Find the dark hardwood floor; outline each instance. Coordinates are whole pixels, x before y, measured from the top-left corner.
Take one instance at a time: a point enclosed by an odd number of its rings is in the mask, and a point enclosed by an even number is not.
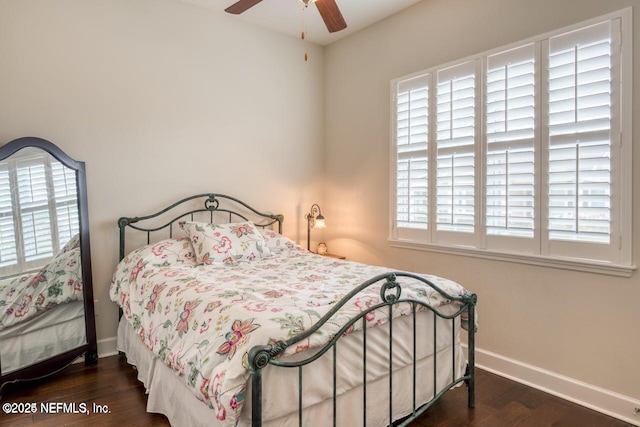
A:
[[[168,420],[162,415],[145,413],[146,397],[143,387],[136,377],[136,371],[117,355],[101,359],[97,367],[86,367],[82,364],[76,364],[48,379],[29,383],[16,384],[5,387],[1,403],[38,403],[38,410],[36,414],[7,415],[0,408],[0,426],[14,427],[23,426],[168,426]],[[411,427],[430,426],[454,427],[461,426],[528,426],[537,427],[542,426],[619,427],[631,425],[572,403],[481,370],[477,370],[476,409],[466,408],[466,386],[450,391],[418,420]],[[39,411],[39,404],[47,402],[65,402],[86,403],[89,414],[70,413],[44,414]],[[109,413],[93,413],[93,404],[108,407]]]

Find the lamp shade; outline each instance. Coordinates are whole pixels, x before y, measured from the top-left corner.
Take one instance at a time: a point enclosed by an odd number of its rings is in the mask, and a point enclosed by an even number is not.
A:
[[[320,213],[315,219],[314,228],[326,228],[325,218]]]

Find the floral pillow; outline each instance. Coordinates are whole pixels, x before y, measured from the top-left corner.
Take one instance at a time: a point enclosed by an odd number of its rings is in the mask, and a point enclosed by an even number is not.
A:
[[[182,221],[178,224],[187,234],[190,239],[196,255],[196,261],[200,264],[210,264],[218,262],[230,264],[242,261],[249,261],[270,256],[271,252],[258,228],[251,222],[220,224],[214,224]]]
[[[138,275],[144,275],[147,269],[176,266],[192,267],[196,265],[194,250],[189,239],[184,237],[176,239],[166,239],[135,249],[123,258],[120,263],[113,276],[110,294],[113,301],[121,301],[121,293],[126,294],[130,294],[130,283],[136,279]]]
[[[187,238],[180,238],[176,239],[165,239],[148,246],[146,253],[143,253],[144,258],[154,266],[161,267],[176,264],[193,264],[195,257],[194,251],[189,239]]]
[[[268,229],[262,229],[261,227],[260,232],[264,238],[267,247],[274,253],[280,253],[284,250],[288,250],[308,252],[295,242],[287,237]]]

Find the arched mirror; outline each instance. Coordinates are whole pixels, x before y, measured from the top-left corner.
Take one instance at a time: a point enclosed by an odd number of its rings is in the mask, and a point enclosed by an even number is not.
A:
[[[14,140],[0,148],[0,397],[4,386],[10,383],[39,378],[58,371],[84,354],[86,364],[97,364],[97,348],[93,299],[85,167],[84,162],[75,161],[50,142],[39,138],[26,137]]]

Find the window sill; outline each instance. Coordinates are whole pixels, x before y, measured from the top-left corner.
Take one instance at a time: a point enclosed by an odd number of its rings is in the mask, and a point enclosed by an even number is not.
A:
[[[472,257],[476,258],[519,263],[531,265],[607,275],[623,277],[630,277],[636,269],[636,265],[625,265],[576,259],[562,258],[552,258],[543,256],[497,252],[490,251],[467,247],[457,247],[427,243],[420,243],[390,238],[392,239],[388,239],[390,246],[396,248],[416,250]]]

